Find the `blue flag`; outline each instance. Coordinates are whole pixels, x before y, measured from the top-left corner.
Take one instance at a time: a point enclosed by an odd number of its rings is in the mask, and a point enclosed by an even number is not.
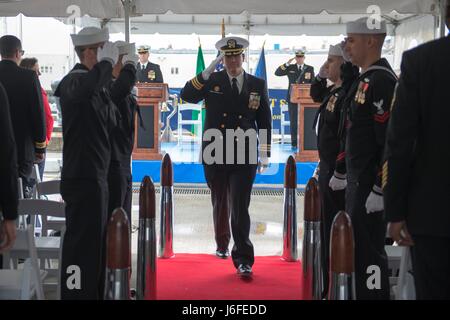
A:
[[[215,71],[218,72],[222,71],[224,68],[224,66],[221,60],[216,66]],[[220,51],[218,51],[216,57],[216,58],[220,55]]]
[[[255,76],[265,80],[267,84],[266,64],[265,57],[264,45],[263,45],[260,56],[258,62],[255,72]]]

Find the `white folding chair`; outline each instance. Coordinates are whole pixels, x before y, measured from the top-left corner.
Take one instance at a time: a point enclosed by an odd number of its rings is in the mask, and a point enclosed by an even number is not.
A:
[[[25,229],[18,229],[16,238],[13,248],[3,254],[3,268],[0,272],[0,299],[4,299],[13,300],[13,299],[28,300],[35,296],[39,300],[45,299],[42,285],[42,281],[48,273],[39,269],[35,244],[32,227],[29,226]],[[15,254],[21,251],[23,256],[27,257],[23,265],[23,269],[19,269],[18,256]],[[10,268],[15,266],[15,269]]]
[[[183,126],[188,125],[193,125],[197,127],[198,136],[194,138],[201,144],[202,138],[202,105],[200,104],[184,103],[186,104],[178,104],[178,122],[177,127],[178,141],[178,145],[183,139]],[[197,119],[183,119],[182,113],[185,111],[198,111]]]
[[[47,181],[39,183],[36,185],[38,199],[47,199],[53,196],[59,196],[59,200],[61,200],[60,193],[60,186],[61,180],[50,180],[52,181]],[[65,224],[65,217],[41,216],[41,221],[42,225],[41,230],[41,235],[48,236],[48,231],[51,230],[57,231],[61,231]]]
[[[388,259],[388,266],[392,273],[389,279],[391,290],[391,294],[395,300],[416,300],[415,292],[414,279],[411,270],[412,269],[411,265],[410,248],[396,245],[386,245],[385,249]]]
[[[56,286],[58,299],[59,298],[60,270],[62,250],[62,241],[64,236],[65,228],[64,226],[61,231],[61,235],[57,237],[55,236],[50,237],[46,236],[36,237],[35,240],[37,253],[41,263],[41,267],[52,277],[56,277],[56,281],[52,282],[46,280],[43,286],[49,286],[53,287]],[[19,199],[18,214],[21,215],[30,215],[34,216],[39,214],[44,217],[56,217],[61,218],[65,217],[65,203],[56,201],[37,199]],[[50,262],[52,260],[59,260],[55,269]],[[48,269],[45,262],[48,261]]]
[[[290,126],[290,121],[286,120],[286,114],[288,111],[288,105],[284,104],[285,105],[281,105],[280,118],[280,124],[281,140],[281,144],[284,144],[285,142],[285,128]]]

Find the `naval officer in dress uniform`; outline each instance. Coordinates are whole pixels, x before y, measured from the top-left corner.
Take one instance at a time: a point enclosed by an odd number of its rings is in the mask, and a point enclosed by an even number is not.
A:
[[[223,259],[227,257],[230,238],[230,230],[229,219],[231,214],[231,229],[234,241],[231,255],[238,274],[245,277],[251,275],[254,258],[253,246],[249,238],[250,224],[249,207],[252,187],[258,167],[262,170],[267,167],[270,154],[272,117],[269,105],[266,82],[243,71],[244,51],[248,46],[248,41],[238,37],[226,37],[216,43],[216,47],[222,54],[212,62],[210,66],[187,83],[181,92],[181,99],[193,103],[205,100],[206,112],[202,148],[202,159],[206,180],[211,191],[214,225],[217,247],[216,254]],[[213,71],[223,56],[224,70],[220,72]]]
[[[361,72],[349,91],[349,104],[345,106],[347,114],[345,154],[347,175],[346,198],[346,209],[352,220],[355,240],[355,270],[356,298],[364,300],[373,299],[389,299],[390,293],[387,259],[385,250],[386,222],[384,218],[383,196],[381,186],[383,156],[386,130],[390,114],[390,108],[397,79],[396,75],[386,59],[381,58],[382,47],[386,36],[386,21],[371,21],[369,17],[347,23],[347,36],[345,50],[353,64],[361,68]]]
[[[61,193],[66,205],[66,230],[63,243],[61,277],[61,299],[102,299],[104,290],[106,223],[107,223],[108,193],[107,177],[111,156],[111,140],[112,130],[116,125],[117,109],[111,99],[108,87],[112,79],[112,70],[118,59],[118,49],[110,42],[108,30],[91,27],[86,27],[77,34],[71,35],[74,47],[80,61],[61,81],[55,93],[60,99],[62,114],[62,121],[64,145],[63,154],[63,165],[61,177]],[[78,277],[79,285],[75,279],[72,275]]]
[[[137,81],[143,83],[163,83],[163,76],[159,65],[149,62],[149,52],[150,48],[147,46],[140,46],[138,49],[139,61],[137,64]]]
[[[448,123],[450,116],[449,102],[450,96],[448,76],[450,72],[450,34],[446,37],[426,43],[403,54],[401,69],[401,75],[392,108],[392,114],[387,133],[385,160],[383,167],[383,187],[386,217],[389,223],[389,231],[392,238],[401,246],[411,246],[413,271],[417,300],[450,300],[450,215],[448,203],[450,172],[450,146],[449,142],[450,130]],[[450,1],[447,1],[447,27],[450,28]]]
[[[275,76],[287,76],[289,81],[286,100],[288,104],[288,108],[290,121],[291,142],[292,148],[297,148],[298,126],[298,104],[290,102],[291,88],[291,84],[310,84],[315,76],[313,67],[304,63],[305,59],[305,52],[302,50],[297,50],[294,57],[284,64],[278,67],[275,72]],[[290,63],[295,60],[295,65]]]

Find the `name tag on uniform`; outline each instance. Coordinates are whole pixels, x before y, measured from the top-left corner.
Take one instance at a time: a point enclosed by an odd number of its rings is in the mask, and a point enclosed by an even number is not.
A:
[[[249,97],[249,106],[248,104],[249,109],[257,110],[259,108],[260,104],[260,96],[258,92],[250,92]]]
[[[309,72],[305,73],[305,79],[309,80],[310,78],[311,80],[311,74],[312,73]]]
[[[155,71],[154,70],[150,70],[148,73],[148,77],[150,80],[154,80],[156,77]]]

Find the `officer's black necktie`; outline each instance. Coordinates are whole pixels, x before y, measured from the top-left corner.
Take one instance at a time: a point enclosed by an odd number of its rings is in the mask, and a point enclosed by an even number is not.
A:
[[[145,65],[141,65],[142,68],[140,69],[145,70]]]
[[[237,100],[239,95],[239,92],[237,84],[237,80],[236,78],[232,78],[232,91],[233,99]]]

